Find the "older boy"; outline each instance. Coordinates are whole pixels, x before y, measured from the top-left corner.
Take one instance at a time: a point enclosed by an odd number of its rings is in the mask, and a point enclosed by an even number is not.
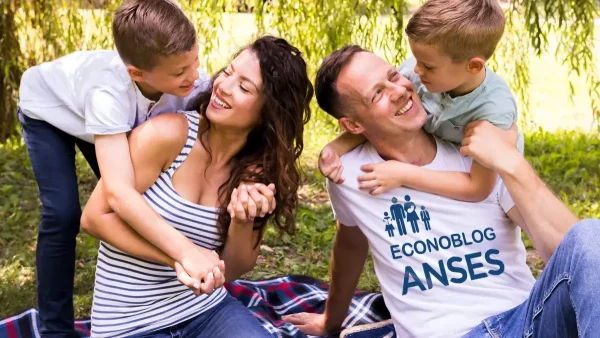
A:
[[[56,60],[33,67],[25,72],[21,81],[19,119],[22,125],[24,138],[38,185],[42,208],[36,253],[37,285],[42,337],[71,337],[74,331],[73,310],[72,306],[75,253],[75,239],[79,229],[81,213],[75,165],[75,144],[79,148],[97,176],[101,174],[112,209],[143,236],[184,266],[187,272],[195,278],[202,279],[201,270],[211,271],[219,262],[215,254],[195,247],[191,241],[184,247],[173,248],[174,238],[184,236],[171,227],[153,210],[136,190],[126,133],[149,117],[186,108],[188,101],[207,86],[208,76],[202,72],[200,80],[198,69],[198,48],[195,28],[178,6],[170,0],[132,0],[124,3],[114,15],[113,34],[117,51],[98,51],[76,52]]]

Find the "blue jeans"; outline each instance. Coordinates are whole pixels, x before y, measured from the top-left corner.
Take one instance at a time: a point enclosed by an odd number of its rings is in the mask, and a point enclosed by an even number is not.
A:
[[[590,219],[581,221],[572,227],[563,239],[535,284],[527,300],[514,308],[486,319],[462,338],[539,338],[600,337],[600,220]],[[393,337],[394,327],[390,324],[375,330],[358,332],[346,337],[350,338],[370,338]]]
[[[564,337],[599,337],[600,331],[600,220],[588,219],[579,222],[567,233],[553,255],[534,286],[528,299],[520,305],[508,311],[486,319],[468,334],[464,338],[487,337],[537,337],[543,338]]]
[[[228,294],[225,299],[214,307],[193,318],[173,326],[136,337],[151,338],[194,338],[198,337],[217,338],[273,338],[274,336],[267,331],[254,316],[249,309],[232,296]]]
[[[40,318],[40,334],[44,337],[74,337],[73,291],[75,262],[75,240],[79,231],[81,212],[75,163],[75,144],[79,148],[98,178],[99,174],[94,145],[71,136],[43,121],[29,118],[19,110],[18,117],[22,127],[22,133],[39,190],[39,195],[42,205],[41,222],[39,226],[36,253],[37,299]]]

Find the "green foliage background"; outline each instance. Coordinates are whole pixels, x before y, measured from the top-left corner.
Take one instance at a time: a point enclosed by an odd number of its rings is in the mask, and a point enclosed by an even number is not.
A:
[[[113,13],[121,1],[109,0],[1,0],[0,6],[0,318],[35,306],[35,246],[40,207],[36,185],[22,140],[18,135],[15,114],[20,76],[30,66],[79,50],[113,49],[110,27]],[[547,184],[579,217],[600,217],[600,143],[597,132],[589,134],[572,131],[547,132],[530,126],[528,116],[532,102],[531,73],[536,66],[547,73],[550,88],[561,71],[578,75],[578,84],[558,83],[561,92],[585,89],[590,99],[592,113],[598,111],[599,96],[597,62],[594,58],[594,18],[599,16],[597,0],[513,0],[505,6],[509,23],[504,37],[490,65],[508,81],[521,103],[521,123],[526,132],[526,157]],[[212,71],[223,65],[238,46],[230,37],[243,19],[250,19],[258,32],[266,32],[285,37],[304,52],[313,75],[324,56],[347,43],[358,43],[399,64],[409,52],[401,30],[419,0],[249,0],[245,1],[205,0],[183,0],[182,7],[196,25],[200,42],[202,68]],[[329,280],[329,252],[335,232],[334,219],[327,201],[323,177],[318,174],[314,164],[320,148],[339,131],[325,114],[318,112],[311,121],[305,136],[306,149],[301,160],[307,176],[300,192],[300,204],[296,236],[279,238],[271,229],[267,231],[257,266],[247,278],[261,278],[284,274],[305,274]],[[86,316],[90,313],[98,241],[84,233],[78,236],[75,288],[76,317]],[[96,181],[82,156],[78,155],[77,160],[81,204],[84,205]],[[370,259],[359,285],[361,289],[379,291]],[[525,236],[529,254],[528,263],[536,277],[544,266]],[[548,52],[560,62],[551,67],[535,58],[547,56]],[[544,99],[556,105],[548,87],[540,86]],[[250,10],[255,15],[242,17],[234,13]]]
[[[196,25],[202,48],[203,65],[210,71],[224,62],[211,57],[221,46],[217,37],[222,30],[225,17],[237,12],[251,9],[259,32],[269,32],[285,38],[304,52],[313,74],[323,58],[332,51],[348,43],[356,43],[383,55],[391,62],[398,64],[405,58],[408,49],[403,30],[409,14],[409,6],[418,5],[417,0],[184,0],[179,3]],[[2,0],[0,4],[0,85],[0,140],[5,140],[17,131],[15,115],[20,77],[27,67],[79,50],[113,48],[110,27],[112,14],[121,1],[113,0]],[[506,33],[495,56],[490,62],[507,80],[519,98],[525,115],[529,106],[528,88],[530,79],[529,64],[531,54],[540,55],[548,50],[550,35],[557,38],[556,56],[570,72],[583,77],[591,100],[593,113],[598,111],[600,83],[593,54],[594,20],[600,9],[596,0],[512,0],[506,7],[508,21]],[[326,119],[323,113],[317,118]],[[569,90],[575,91],[573,84]]]

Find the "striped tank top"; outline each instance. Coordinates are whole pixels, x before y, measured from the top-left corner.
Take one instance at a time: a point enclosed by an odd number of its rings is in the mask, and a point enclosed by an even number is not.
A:
[[[123,337],[142,334],[168,327],[192,318],[216,305],[226,297],[226,290],[222,287],[216,290],[210,295],[195,296],[191,290],[179,282],[173,269],[126,254],[107,243],[101,241],[98,254],[92,312],[92,337]],[[185,112],[189,126],[186,144],[170,167],[161,173],[157,180],[143,195],[147,202],[172,226],[188,237],[193,243],[206,249],[215,250],[221,243],[216,223],[218,208],[198,205],[184,199],[175,191],[172,180],[174,173],[187,157],[196,141],[199,123],[199,114],[195,112]]]

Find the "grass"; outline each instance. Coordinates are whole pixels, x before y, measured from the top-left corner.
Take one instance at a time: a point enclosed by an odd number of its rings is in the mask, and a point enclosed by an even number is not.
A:
[[[0,274],[0,319],[19,311],[35,306],[35,247],[40,205],[37,198],[36,184],[29,163],[25,148],[21,140],[14,139],[0,147],[0,221]],[[302,159],[306,180],[300,191],[300,201],[296,235],[279,237],[272,231],[267,231],[256,268],[246,278],[256,279],[287,274],[303,274],[317,277],[329,281],[329,254],[335,232],[334,218],[329,206],[323,177],[317,172],[314,165],[318,150],[332,132],[328,128],[321,132],[310,131],[311,139],[319,143],[310,143]],[[597,134],[585,134],[573,131],[565,131],[553,133],[538,131],[526,135],[526,151],[528,160],[557,195],[580,217],[600,217],[600,150],[600,141]],[[75,310],[78,317],[89,315],[91,307],[97,246],[99,242],[82,232],[77,238],[77,253],[75,287]],[[77,158],[81,200],[82,206],[96,183],[96,179],[80,154]],[[374,273],[372,260],[369,259],[359,284],[360,289],[378,291],[379,287]],[[537,277],[544,265],[533,249],[530,240],[524,237],[529,253],[528,265]]]
[[[600,142],[597,134],[581,133],[591,130],[591,113],[588,100],[582,94],[570,99],[568,92],[568,80],[573,80],[579,92],[584,92],[581,79],[569,75],[554,58],[553,50],[531,63],[532,83],[531,90],[532,104],[530,117],[534,124],[552,132],[537,130],[526,131],[526,157],[553,191],[580,217],[600,217]],[[37,194],[37,186],[31,170],[25,147],[20,139],[13,139],[0,146],[0,305],[0,318],[35,306],[35,247],[40,206]],[[325,181],[315,169],[316,156],[323,145],[336,134],[330,121],[317,114],[311,122],[305,136],[306,149],[301,161],[306,174],[306,180],[300,191],[300,201],[296,235],[279,238],[271,231],[267,231],[256,268],[246,277],[254,279],[286,274],[302,274],[314,276],[327,281],[329,277],[329,254],[335,232],[335,225],[325,190]],[[77,318],[90,315],[98,241],[82,232],[77,238],[77,253],[75,287],[75,310]],[[210,57],[214,60],[227,60],[236,47],[246,42],[256,31],[250,15],[237,15],[234,20],[224,19],[220,38],[219,49]],[[83,205],[97,181],[82,156],[78,155],[77,160],[81,204]],[[380,290],[369,258],[358,288],[373,291]],[[529,253],[528,264],[536,277],[544,266],[528,238],[524,237]],[[545,74],[553,74],[552,81],[547,81]],[[579,131],[554,131],[561,128]],[[210,66],[214,69],[222,64]]]

